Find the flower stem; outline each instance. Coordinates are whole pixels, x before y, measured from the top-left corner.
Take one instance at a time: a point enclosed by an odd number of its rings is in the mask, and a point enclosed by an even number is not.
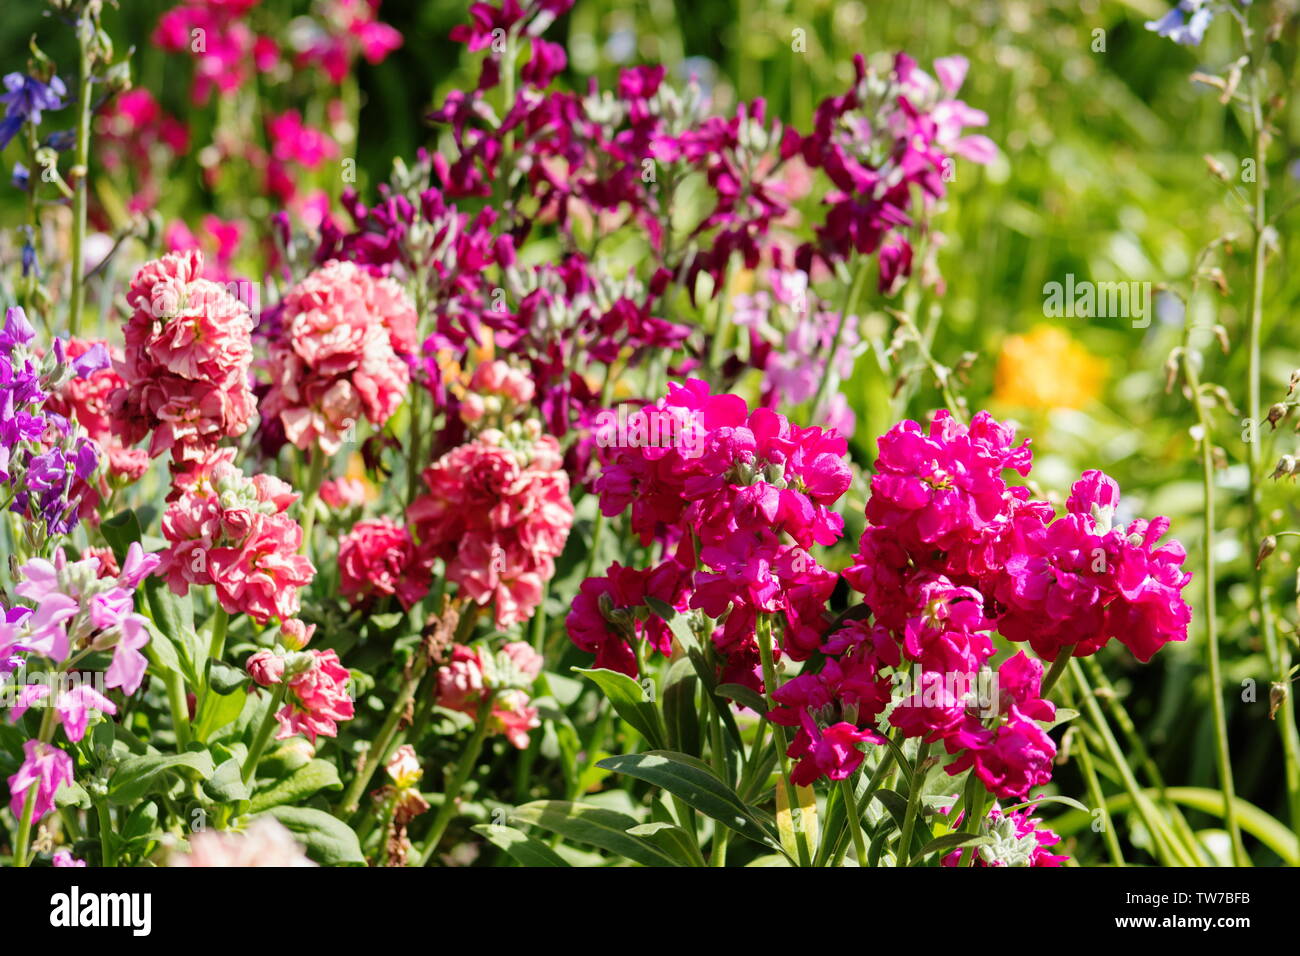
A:
[[[1236,813],[1233,775],[1226,724],[1217,622],[1217,607],[1215,555],[1216,537],[1213,438],[1201,393],[1199,373],[1193,360],[1189,337],[1182,354],[1183,369],[1200,429],[1203,501],[1203,594],[1207,664],[1216,741],[1216,755],[1220,785],[1224,799],[1224,820],[1232,842],[1234,860],[1238,866],[1248,865]],[[1095,704],[1088,690],[1082,690],[1085,702]],[[1082,668],[1077,672],[1082,680]]]
[[[398,695],[389,711],[385,721],[368,752],[362,768],[352,779],[341,803],[337,816],[343,820],[357,812],[361,797],[381,762],[387,758],[402,718],[429,664],[429,660],[425,648],[421,645],[411,667],[410,673],[404,680]]]
[[[88,175],[88,156],[91,120],[91,64],[90,47],[94,34],[94,24],[89,13],[83,13],[76,23],[79,74],[78,79],[77,121],[74,165],[70,173],[74,186],[71,246],[71,286],[68,323],[69,334],[74,337],[79,334],[81,317],[84,301],[84,274],[83,249],[87,225]]]
[[[489,726],[489,721],[495,696],[495,691],[486,691],[479,704],[475,717],[475,729],[462,755],[444,792],[444,798],[419,858],[419,866],[426,866],[432,857],[447,827],[454,816],[460,794],[482,749]]]
[[[112,845],[112,837],[114,829],[110,814],[107,798],[99,798],[94,801],[99,824],[102,863],[103,867],[112,867],[116,865],[116,860]]]
[[[302,554],[310,554],[312,533],[316,517],[318,494],[323,479],[326,463],[326,456],[318,446],[313,445],[310,455],[310,466],[302,510],[302,539],[299,551]]]
[[[795,816],[799,803],[797,793],[789,774],[785,728],[769,719],[778,756],[782,780],[795,833],[800,864],[808,867],[811,863],[811,855],[800,817]],[[756,628],[756,637],[759,648],[764,684],[764,694],[769,711],[775,708],[774,692],[777,687],[777,681],[772,650],[771,616],[761,612],[757,615]]]
[[[931,743],[923,741],[919,746],[909,784],[908,799],[896,862],[897,866],[908,866],[911,858],[911,844],[925,781],[930,768],[926,764],[929,754]]]
[[[853,844],[855,856],[859,867],[865,866],[867,858],[865,845],[862,833],[861,821],[855,797],[854,774],[840,780],[840,786],[846,809],[848,825]]]
[[[259,726],[242,768],[241,777],[245,784],[249,784],[252,780],[258,763],[270,739],[272,731],[276,724],[276,715],[284,701],[288,686],[283,682],[276,686],[273,692],[270,704]]]
[[[846,291],[835,332],[825,362],[821,379],[813,400],[812,409],[814,418],[822,414],[835,378],[835,364],[838,351],[849,316],[856,307],[868,270],[869,258],[860,255]]]
[[[1068,665],[1073,653],[1074,645],[1058,649],[1056,657],[1041,683],[1039,696],[1045,698],[1049,692],[1053,688]]]
[[[1263,309],[1268,241],[1266,154],[1269,135],[1263,112],[1264,65],[1262,52],[1255,45],[1254,31],[1245,33],[1250,55],[1250,79],[1248,92],[1255,176],[1252,206],[1252,227],[1253,237],[1250,307],[1247,342],[1248,358],[1247,414],[1251,428],[1247,445],[1249,554],[1256,554],[1261,538],[1259,484],[1261,480],[1261,351]],[[1251,573],[1253,607],[1263,634],[1266,656],[1275,674],[1274,683],[1286,689],[1291,681],[1289,654],[1284,644],[1279,642],[1261,567],[1257,562]],[[1300,829],[1300,736],[1297,732],[1294,704],[1287,693],[1276,719],[1283,748],[1285,778],[1292,829]]]

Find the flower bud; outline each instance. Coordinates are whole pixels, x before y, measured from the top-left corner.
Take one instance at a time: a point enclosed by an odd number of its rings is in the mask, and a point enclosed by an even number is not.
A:
[[[1264,560],[1276,550],[1277,545],[1277,541],[1276,537],[1272,535],[1267,535],[1261,542],[1257,555],[1255,566],[1256,570],[1260,568]]]
[[[261,686],[268,687],[281,683],[284,676],[285,666],[285,659],[267,650],[263,650],[252,655],[246,663],[246,669],[252,679]]]

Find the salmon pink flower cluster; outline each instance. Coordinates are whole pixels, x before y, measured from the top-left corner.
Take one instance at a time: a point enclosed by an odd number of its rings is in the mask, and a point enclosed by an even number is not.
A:
[[[300,605],[299,591],[316,575],[310,558],[300,553],[303,528],[285,512],[299,496],[282,480],[263,473],[248,479],[234,463],[234,449],[220,449],[194,465],[192,471],[175,477],[172,500],[162,517],[162,533],[168,544],[159,571],[175,594],[186,595],[192,586],[214,586],[218,601],[229,614],[246,613],[260,625],[273,618],[283,621],[296,616]]]
[[[405,610],[409,610],[428,591],[428,572],[422,571],[409,530],[390,517],[359,521],[340,541],[338,562],[340,590],[344,597],[357,604],[367,605],[376,599],[396,596]]]
[[[541,601],[545,582],[555,574],[555,560],[563,549],[573,522],[573,505],[569,497],[569,482],[556,439],[541,433],[534,419],[514,436],[488,428],[471,441],[452,449],[422,473],[426,491],[407,510],[420,563],[426,567],[436,558],[445,562],[446,579],[457,584],[469,599],[480,606],[492,605],[497,626],[503,628],[527,620]]]
[[[318,447],[327,454],[336,453],[363,416],[375,426],[383,426],[402,401],[410,380],[405,356],[414,353],[416,318],[414,307],[400,286],[390,279],[374,277],[354,263],[332,261],[310,274],[286,294],[278,319],[280,333],[271,346],[268,369],[272,385],[262,408],[265,416],[278,419],[289,442],[301,449]]]
[[[477,647],[456,644],[450,661],[438,671],[437,705],[476,718],[485,701],[490,701],[488,727],[492,733],[504,735],[511,744],[522,751],[529,746],[529,731],[541,725],[537,708],[530,706],[526,690],[537,679],[543,664],[542,658],[526,642],[509,642],[495,655]]]
[[[126,298],[133,311],[124,330],[125,354],[115,366],[125,385],[112,396],[113,423],[124,444],[131,447],[148,435],[150,458],[170,453],[174,471],[183,471],[213,451],[223,439],[241,436],[248,427],[255,411],[249,376],[253,357],[251,338],[253,323],[249,308],[223,285],[202,277],[204,262],[201,252],[192,251],[167,255],[142,267],[132,281]]]

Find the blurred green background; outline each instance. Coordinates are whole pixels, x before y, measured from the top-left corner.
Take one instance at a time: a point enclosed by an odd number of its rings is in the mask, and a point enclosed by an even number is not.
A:
[[[547,34],[569,52],[569,80],[592,75],[608,86],[622,65],[663,61],[678,81],[695,74],[725,108],[738,97],[763,96],[775,114],[806,130],[815,102],[848,87],[853,54],[906,50],[927,70],[935,57],[963,53],[972,64],[961,98],[990,115],[987,132],[1003,152],[988,168],[963,163],[936,225],[947,238],[939,257],[947,294],[921,303],[938,330],[934,348],[938,360],[953,365],[964,352],[976,353],[963,391],[971,404],[1020,421],[1036,450],[1035,478],[1044,493],[1061,497],[1080,470],[1099,467],[1116,476],[1135,515],[1167,514],[1198,568],[1201,492],[1188,401],[1177,391],[1166,395],[1163,362],[1182,336],[1181,314],[1166,308],[1144,330],[1123,319],[1045,319],[1042,286],[1072,274],[1081,279],[1185,283],[1199,249],[1225,233],[1242,237],[1222,264],[1230,295],[1201,295],[1192,303],[1196,320],[1225,326],[1234,345],[1228,355],[1207,351],[1206,379],[1224,384],[1242,406],[1246,358],[1240,344],[1248,281],[1248,225],[1240,200],[1207,172],[1206,153],[1232,171],[1249,151],[1238,117],[1188,76],[1199,68],[1222,69],[1235,50],[1227,16],[1218,18],[1201,47],[1181,48],[1142,27],[1169,9],[1165,0],[873,0],[582,1]],[[379,65],[357,63],[362,108],[356,146],[360,189],[386,179],[392,159],[437,142],[422,116],[450,90],[476,81],[477,62],[446,36],[466,15],[467,4],[450,0],[383,0],[379,16],[403,32],[404,46]],[[1228,681],[1258,681],[1256,704],[1228,695],[1239,794],[1285,820],[1278,739],[1267,717],[1268,675],[1247,606],[1243,459],[1240,415],[1221,410],[1214,421],[1230,465],[1219,474],[1222,640]],[[1106,668],[1126,693],[1139,728],[1172,783],[1216,787],[1201,634],[1199,576],[1188,591],[1199,611],[1192,641],[1167,648],[1153,664],[1141,668],[1122,650],[1107,652]],[[119,47],[135,45],[133,75],[192,127],[194,150],[170,172],[161,212],[195,224],[204,209],[231,216],[231,196],[208,193],[193,155],[211,131],[218,107],[193,108],[176,74],[188,65],[151,47],[148,38],[167,2],[127,0],[104,20]],[[1290,269],[1294,213],[1278,219],[1279,239],[1265,298],[1264,405],[1280,400],[1300,359],[1300,338],[1290,332],[1300,275]],[[40,0],[7,0],[0,24],[0,69],[22,69],[32,33],[66,76],[73,61],[71,35],[44,16]],[[844,387],[860,417],[854,458],[869,465],[877,436],[903,411],[869,355]],[[1296,192],[1298,102],[1284,108],[1268,168],[1274,209]],[[1296,627],[1294,562],[1284,550],[1273,558],[1275,593],[1288,632]],[[1300,527],[1292,485],[1268,489],[1265,512],[1273,529]],[[1296,87],[1296,37],[1286,34],[1277,50],[1276,76],[1286,87]],[[304,78],[292,77],[266,93],[280,109],[304,107]],[[1274,434],[1264,429],[1266,463],[1297,448],[1289,425]],[[270,0],[253,14],[284,21],[309,9],[308,2]],[[907,410],[914,417],[940,402],[926,381]],[[19,196],[0,189],[0,223],[15,224]],[[805,31],[806,53],[790,49],[796,30]],[[1083,792],[1063,775],[1063,792]],[[3,157],[5,182],[16,150]]]

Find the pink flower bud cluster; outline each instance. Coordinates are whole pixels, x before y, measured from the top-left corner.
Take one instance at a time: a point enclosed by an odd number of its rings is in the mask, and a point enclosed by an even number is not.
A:
[[[484,650],[464,645],[455,645],[451,660],[438,671],[437,705],[475,718],[485,694],[492,693],[492,707],[488,719],[490,732],[505,736],[513,746],[521,750],[529,747],[529,730],[541,726],[537,708],[530,706],[526,688],[536,679],[542,668],[542,659],[527,642],[512,642],[505,645],[494,659],[488,659]]]

